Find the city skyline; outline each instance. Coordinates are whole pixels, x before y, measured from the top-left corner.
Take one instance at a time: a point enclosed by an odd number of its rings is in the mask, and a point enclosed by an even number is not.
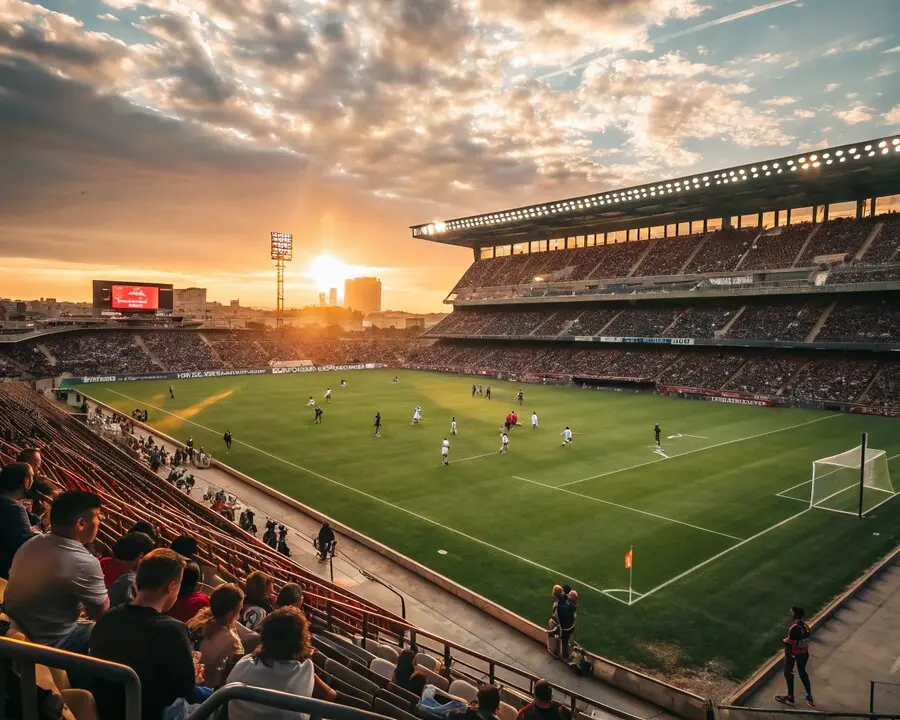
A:
[[[295,257],[285,273],[287,306],[314,305],[323,283],[341,289],[347,277],[376,276],[383,280],[384,305],[416,312],[442,311],[445,296],[473,258],[466,250],[411,239],[409,225],[561,198],[883,135],[900,123],[900,22],[890,0],[869,0],[865,14],[838,0],[713,1],[685,0],[493,0],[412,2],[280,0],[272,3],[143,0],[50,0],[42,4],[8,0],[0,13],[0,295],[81,301],[97,277],[209,288],[209,300],[274,307],[274,270],[267,258],[269,231],[293,232]]]

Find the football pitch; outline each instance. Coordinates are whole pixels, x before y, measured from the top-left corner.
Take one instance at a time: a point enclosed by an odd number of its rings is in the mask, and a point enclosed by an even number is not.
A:
[[[668,671],[709,665],[730,678],[742,678],[780,647],[791,604],[817,611],[899,541],[900,498],[866,489],[866,507],[883,502],[864,519],[809,506],[812,461],[851,449],[867,431],[870,447],[885,450],[896,488],[900,477],[900,423],[894,419],[805,410],[758,408],[635,394],[473,379],[493,389],[493,400],[471,396],[472,377],[413,372],[375,371],[255,376],[173,381],[176,399],[168,397],[168,380],[84,386],[85,393],[129,415],[133,407],[148,408],[151,425],[182,441],[191,436],[220,460],[364,533],[543,626],[551,610],[550,586],[568,583],[580,592],[577,641],[604,657]],[[500,427],[510,410],[518,411],[520,425],[510,433],[509,454],[500,455]],[[854,510],[858,491],[850,486],[824,503],[833,510]],[[322,425],[314,425],[309,395],[325,409]],[[450,465],[442,468],[440,450],[443,437],[450,438]],[[235,436],[232,450],[226,459],[221,435],[228,429]],[[623,556],[633,546],[632,592]],[[380,439],[374,436],[373,417],[377,410],[384,419]],[[576,441],[563,448],[561,434],[568,424]],[[410,424],[416,404],[422,406],[423,422]],[[654,424],[662,427],[661,449],[655,446]],[[458,435],[450,436],[450,416],[457,417]],[[539,430],[530,428],[531,411],[539,415]],[[333,388],[333,401],[324,403],[325,387]],[[523,388],[525,402],[520,408],[514,394]]]

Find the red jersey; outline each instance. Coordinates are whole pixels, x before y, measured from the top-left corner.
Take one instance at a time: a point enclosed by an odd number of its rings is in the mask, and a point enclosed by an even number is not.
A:
[[[810,631],[809,626],[802,620],[797,620],[790,626],[788,636],[784,639],[786,652],[793,656],[803,655],[808,654]]]

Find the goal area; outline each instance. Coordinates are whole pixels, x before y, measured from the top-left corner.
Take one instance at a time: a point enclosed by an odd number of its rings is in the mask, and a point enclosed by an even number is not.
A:
[[[829,457],[813,461],[810,498],[810,507],[863,517],[895,495],[890,476],[886,451],[868,447],[864,443],[854,448]]]

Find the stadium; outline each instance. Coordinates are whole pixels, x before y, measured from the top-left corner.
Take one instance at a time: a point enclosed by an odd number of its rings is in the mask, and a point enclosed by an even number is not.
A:
[[[549,676],[557,697],[578,717],[748,717],[775,674],[787,606],[803,602],[813,629],[823,626],[893,563],[897,555],[900,383],[900,137],[888,136],[629,188],[413,226],[414,238],[472,249],[473,262],[445,298],[453,312],[418,338],[373,332],[325,340],[293,329],[212,330],[174,315],[170,285],[140,281],[95,281],[93,318],[3,330],[0,348],[0,460],[7,466],[29,447],[41,448],[44,477],[59,490],[91,490],[103,500],[97,554],[108,553],[136,521],[150,523],[164,545],[190,534],[204,576],[242,585],[255,570],[270,574],[275,585],[303,583],[303,607],[312,625],[316,668],[346,707],[409,720],[418,704],[392,682],[399,651],[412,647],[418,665],[443,692],[471,701],[483,680],[501,686],[500,720],[510,720],[530,699],[540,676],[484,644],[467,645],[406,618],[407,585],[378,581],[376,568],[355,567],[363,582],[340,582],[341,568],[364,557],[449,593],[535,649],[546,643],[552,586],[569,585],[578,592],[577,649]],[[93,661],[79,666],[44,648],[27,656],[40,663],[107,674],[135,698],[134,674]],[[285,552],[245,523],[247,509],[291,527],[294,547]],[[338,536],[338,554],[323,565],[308,547],[318,525],[327,519]],[[307,699],[291,708],[315,715],[324,709]],[[872,712],[897,710],[873,700]]]

